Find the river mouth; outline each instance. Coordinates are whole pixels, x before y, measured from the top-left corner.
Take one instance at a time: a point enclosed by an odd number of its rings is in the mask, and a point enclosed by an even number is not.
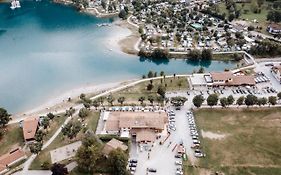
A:
[[[105,40],[115,35],[126,34],[127,30],[115,25],[108,27],[98,27],[97,24],[106,23],[112,24],[114,18],[104,18],[100,19],[78,12],[73,7],[65,6],[47,1],[21,1],[21,9],[11,10],[9,3],[0,3],[0,31],[0,52],[0,106],[6,108],[10,113],[20,112],[37,106],[51,98],[55,97],[68,90],[90,84],[97,84],[120,81],[135,78],[139,78],[150,70],[159,72],[163,71],[167,74],[171,74],[175,73],[179,74],[190,73],[202,66],[208,71],[220,71],[235,67],[235,63],[214,61],[205,63],[194,63],[184,60],[171,59],[167,61],[160,60],[156,61],[140,58],[138,56],[130,55],[111,49]]]

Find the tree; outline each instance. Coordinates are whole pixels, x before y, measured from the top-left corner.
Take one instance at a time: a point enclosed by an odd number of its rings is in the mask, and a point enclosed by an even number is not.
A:
[[[119,13],[118,17],[119,16],[121,19],[125,20],[126,18],[127,20],[128,14],[123,8]]]
[[[51,120],[47,117],[44,117],[41,123],[41,124],[45,130],[46,129],[47,129],[49,125],[49,120]]]
[[[202,95],[197,95],[193,98],[193,102],[194,106],[198,107],[197,108],[201,107],[201,106],[203,103],[205,99],[204,98]]]
[[[189,56],[191,60],[193,60],[198,61],[201,57],[201,51],[199,50],[194,49],[190,51]]]
[[[145,97],[144,96],[141,96],[141,98],[140,96],[138,100],[141,104],[142,106],[145,99]]]
[[[203,49],[202,51],[201,58],[205,60],[212,60],[213,56],[212,51],[211,49]]]
[[[81,108],[79,111],[78,116],[82,119],[84,120],[90,113],[90,110],[86,108]]]
[[[30,152],[34,154],[38,154],[41,150],[43,145],[41,142],[33,142],[35,143],[31,143],[29,146],[30,150]]]
[[[148,98],[148,100],[151,104],[152,106],[155,99],[152,95],[149,95]]]
[[[171,99],[171,103],[175,106],[180,106],[184,105],[184,104],[188,99],[186,97],[176,96],[177,97],[172,97]]]
[[[158,105],[163,103],[165,98],[162,97],[162,96],[158,96],[157,95],[156,100],[158,104]]]
[[[233,96],[231,95],[230,94],[227,98],[227,105],[232,105],[233,104],[235,100]]]
[[[35,139],[37,142],[41,142],[42,141],[45,134],[42,130],[38,130],[35,135]]]
[[[93,100],[92,103],[92,104],[95,108],[96,110],[100,105],[100,104],[97,100]]]
[[[237,105],[240,106],[244,104],[245,97],[243,96],[242,96],[238,98],[236,102]]]
[[[198,73],[204,73],[205,71],[203,67],[201,66],[198,71]]]
[[[267,20],[272,21],[276,23],[277,23],[281,22],[281,11],[277,10],[270,10],[267,15]]]
[[[119,102],[121,106],[122,106],[125,100],[125,97],[121,96],[123,97],[119,97],[118,100],[118,104]]]
[[[273,106],[277,104],[277,97],[275,96],[271,96],[267,98],[269,99],[268,100],[269,104],[273,105]]]
[[[8,123],[10,119],[10,114],[7,114],[9,113],[5,110],[7,109],[1,108],[0,109],[0,128],[5,126],[7,123],[8,125]]]
[[[126,168],[128,160],[128,157],[124,151],[119,148],[116,149],[110,152],[108,159],[109,163],[109,166],[113,175],[127,175],[129,174]]]
[[[68,171],[64,164],[56,163],[54,163],[51,168],[50,171],[51,169],[52,175],[67,175],[68,173]]]
[[[48,113],[47,116],[50,120],[54,120],[52,119],[56,116],[52,113]]]
[[[152,78],[154,74],[153,73],[152,71],[149,71],[147,76],[148,78]]]
[[[265,105],[267,102],[267,98],[263,97],[262,98],[258,98],[257,104],[260,105],[258,106]]]
[[[216,94],[210,94],[207,99],[207,104],[212,107],[213,106],[217,105],[218,101],[218,95]]]
[[[107,98],[107,102],[112,106],[113,106],[113,103],[115,99],[112,95],[109,95]]]
[[[164,76],[165,75],[164,71],[161,71],[160,74],[160,76]]]
[[[220,97],[220,103],[223,108],[227,106],[228,104],[227,98],[226,97],[222,97],[221,99]]]
[[[71,121],[69,122],[64,126],[63,126],[61,131],[64,136],[66,136],[70,139],[72,139],[77,136],[77,135],[81,129],[82,127],[81,123],[77,121],[75,122]]]
[[[79,97],[82,101],[83,100],[86,98],[86,95],[83,93],[81,93]]]
[[[103,107],[103,104],[105,99],[106,98],[102,96],[98,98],[97,100]]]
[[[249,106],[253,106],[253,105],[257,104],[258,99],[257,98],[257,97],[251,94],[250,94],[246,96],[245,100],[245,104],[249,107]]]
[[[277,95],[279,101],[280,99],[281,101],[281,93],[280,91]]]
[[[77,150],[76,155],[76,159],[78,166],[79,171],[87,173],[93,173],[96,167],[96,163],[97,161],[101,156],[101,151],[100,144],[92,137],[85,137],[85,138],[82,142],[82,146]]]
[[[164,98],[165,98],[165,95],[166,91],[165,86],[164,88],[161,84],[159,87],[158,85],[157,93]]]

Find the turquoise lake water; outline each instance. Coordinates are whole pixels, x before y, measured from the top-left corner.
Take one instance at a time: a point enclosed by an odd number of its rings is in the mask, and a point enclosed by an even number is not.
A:
[[[21,1],[21,9],[11,10],[8,3],[0,3],[0,106],[7,108],[11,113],[22,111],[39,105],[44,102],[49,98],[60,94],[66,90],[72,89],[88,83],[101,83],[114,82],[139,77],[151,70],[159,72],[163,70],[167,73],[188,73],[202,66],[208,71],[213,70],[222,70],[236,66],[232,63],[214,61],[207,63],[197,63],[173,59],[168,62],[153,62],[139,58],[139,57],[117,52],[110,52],[104,43],[104,39],[117,30],[122,30],[117,26],[107,27],[96,27],[100,23],[112,23],[113,19],[98,19],[94,17],[76,12],[73,8],[45,1]]]

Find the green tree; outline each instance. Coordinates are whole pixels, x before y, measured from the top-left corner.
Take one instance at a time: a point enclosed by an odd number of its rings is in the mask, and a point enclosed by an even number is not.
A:
[[[233,96],[231,95],[230,94],[227,98],[227,105],[232,105],[233,104],[235,100]]]
[[[217,105],[218,101],[218,95],[216,94],[210,94],[207,99],[207,104],[212,107],[213,106]]]
[[[267,104],[267,98],[263,97],[262,98],[258,98],[257,104],[260,106],[263,105]]]
[[[256,96],[250,94],[246,96],[245,100],[245,104],[248,106],[252,106],[256,104],[257,104],[258,99],[257,98]]]
[[[222,97],[221,99],[220,97],[220,103],[223,108],[227,106],[228,104],[227,98],[226,97]]]
[[[147,76],[148,78],[152,78],[154,74],[153,73],[152,71],[149,71]]]
[[[71,139],[75,138],[81,129],[82,127],[81,123],[77,121],[73,122],[75,121],[71,121],[69,122],[64,126],[63,126],[61,131],[63,135],[69,137],[67,138]]]
[[[99,103],[103,106],[105,99],[106,98],[102,96],[97,99]]]
[[[157,91],[158,94],[164,98],[165,98],[165,95],[166,91],[165,87],[164,87],[161,85],[159,85]]]
[[[94,100],[93,99],[92,104],[95,108],[96,109],[100,106],[100,102],[99,104],[98,100]]]
[[[99,143],[92,137],[86,137],[82,142],[82,146],[77,150],[76,155],[76,161],[78,165],[78,170],[84,173],[93,173],[96,169],[96,164],[99,158],[100,160],[101,156],[101,147]]]
[[[154,96],[150,95],[148,96],[148,100],[151,104],[152,106],[155,99]]]
[[[110,152],[108,159],[109,163],[109,166],[113,175],[127,175],[129,174],[126,168],[128,160],[128,157],[126,153],[119,148],[116,149]]]
[[[213,56],[212,51],[211,49],[203,49],[202,51],[201,58],[205,60],[212,60]]]
[[[201,95],[197,95],[193,98],[193,102],[194,106],[197,106],[195,107],[200,108],[204,101],[205,100],[203,96]]]
[[[240,106],[244,104],[245,97],[243,96],[242,96],[238,98],[236,102],[237,105]]]
[[[123,8],[119,13],[118,17],[119,16],[121,19],[125,20],[126,18],[127,20],[128,14]]]
[[[0,109],[0,128],[4,127],[7,123],[8,125],[8,123],[10,119],[10,114],[7,114],[9,113],[5,110],[7,109],[1,108]]]
[[[196,49],[194,49],[190,51],[189,56],[191,60],[193,60],[198,61],[201,57],[201,51]]]
[[[160,74],[160,76],[164,76],[165,75],[164,71],[161,71]]]
[[[143,96],[139,97],[138,101],[139,101],[142,106],[143,104],[143,103],[145,99],[145,98],[146,97]]]
[[[275,96],[271,96],[267,98],[269,99],[268,100],[269,104],[273,105],[273,106],[277,104],[277,97]]]
[[[114,103],[115,99],[112,95],[110,95],[107,97],[107,101],[112,107],[113,105],[113,101]]]
[[[125,97],[121,96],[123,97],[119,97],[118,100],[118,104],[119,102],[121,106],[122,106],[125,100]]]
[[[90,110],[86,108],[81,108],[79,111],[78,116],[82,119],[84,120],[90,113]]]
[[[64,164],[56,163],[54,163],[51,168],[50,171],[51,169],[52,175],[67,175],[68,173],[68,171]]]
[[[51,120],[47,117],[44,117],[41,123],[41,124],[45,130],[46,129],[49,127],[50,122],[48,121]]]
[[[54,120],[52,119],[56,116],[52,113],[48,113],[47,116],[50,120]]]
[[[277,95],[279,101],[280,99],[281,101],[281,93],[280,91]]]
[[[42,141],[45,134],[40,128],[36,133],[35,135],[35,139],[37,142],[41,142]]]
[[[30,152],[34,154],[38,154],[41,150],[43,145],[42,142],[33,142],[35,143],[31,143],[29,146],[30,150]]]

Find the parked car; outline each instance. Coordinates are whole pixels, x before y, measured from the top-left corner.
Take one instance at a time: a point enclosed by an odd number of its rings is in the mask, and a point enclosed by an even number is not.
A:
[[[147,171],[150,172],[156,173],[158,171],[154,168],[147,168]]]
[[[175,161],[175,164],[178,165],[182,165],[182,161]]]
[[[135,163],[131,163],[130,162],[129,167],[137,167],[137,164]]]
[[[181,154],[177,154],[176,153],[175,158],[182,158],[182,155]]]
[[[128,162],[133,163],[137,163],[138,162],[137,159],[130,159],[130,161]]]

